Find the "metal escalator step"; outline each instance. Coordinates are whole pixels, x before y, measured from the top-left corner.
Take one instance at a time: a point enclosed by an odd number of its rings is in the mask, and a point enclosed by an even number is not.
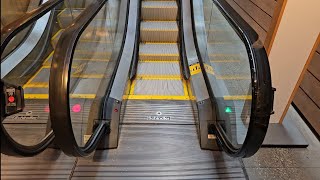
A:
[[[148,21],[146,22],[141,22],[140,33],[140,40],[143,42],[178,42],[179,32],[178,25],[176,21]]]
[[[136,79],[134,83],[135,83],[133,95],[140,95],[159,96],[185,96],[184,87],[183,82],[180,80],[170,80],[164,79],[166,80],[152,79]]]
[[[14,180],[23,179],[67,179],[70,177],[70,173],[75,165],[75,158],[69,157],[63,153],[59,150],[49,148],[42,153],[36,156],[32,157],[23,157],[25,158],[9,156],[1,154],[1,179],[16,179]],[[14,130],[17,136],[20,137],[20,142],[25,140],[36,139],[34,138],[26,139],[25,132],[27,128],[33,131],[31,134],[37,133],[36,137],[43,137],[43,131],[39,130],[39,125],[31,125],[34,127],[29,127],[23,123],[22,126],[18,126],[15,123],[10,129]],[[26,145],[26,142],[22,143]],[[34,144],[33,142],[29,144]],[[43,129],[43,127],[40,128]]]
[[[180,65],[178,61],[173,61],[165,63],[154,62],[150,61],[151,62],[146,62],[140,61],[138,65],[137,72],[138,77],[140,75],[173,75],[180,76]]]
[[[158,20],[167,21],[169,20],[174,21],[178,19],[178,6],[176,1],[142,1],[142,5],[141,14],[142,20],[152,20],[150,21]]]
[[[167,61],[165,60],[171,61],[169,60],[175,61],[179,61],[179,51],[178,44],[176,43],[140,43],[139,54],[139,59],[142,60],[152,60]]]

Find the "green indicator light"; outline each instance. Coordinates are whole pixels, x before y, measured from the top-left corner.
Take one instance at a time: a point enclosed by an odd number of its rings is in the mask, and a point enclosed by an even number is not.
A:
[[[225,113],[232,113],[232,111],[231,107],[226,107],[225,109]]]

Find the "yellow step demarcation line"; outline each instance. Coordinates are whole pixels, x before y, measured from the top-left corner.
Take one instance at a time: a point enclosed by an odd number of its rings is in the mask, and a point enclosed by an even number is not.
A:
[[[129,95],[124,95],[123,97],[124,99],[133,100],[193,100],[196,98],[193,96],[189,96],[188,87],[187,83],[180,74],[178,75],[137,75],[135,79],[132,81],[131,86],[129,91]],[[135,95],[134,92],[135,87],[137,80],[181,80],[182,82],[184,95],[179,96],[177,95]]]
[[[165,95],[125,95],[124,94],[123,99],[130,100],[194,100],[194,97],[185,96],[181,96]]]
[[[162,54],[158,53],[160,54],[150,53],[151,54],[147,53],[140,53],[139,56],[156,56],[167,57],[165,56],[174,57],[179,57],[179,54],[175,53],[171,54]]]
[[[61,29],[55,33],[54,36],[53,35],[50,42],[52,47],[55,48],[55,47],[54,43],[53,43],[55,39],[56,39],[58,35],[62,33],[63,30],[64,32],[64,29]]]
[[[176,60],[139,60],[139,64],[140,62],[147,63],[180,63],[180,61]]]
[[[47,82],[34,82],[36,83],[31,83],[25,84],[23,88],[25,89],[28,88],[48,88],[49,87],[49,83]]]
[[[164,44],[175,45],[179,45],[179,43],[170,41],[171,42],[153,42],[147,41],[149,42],[144,42],[142,43],[147,45],[150,44],[160,44],[160,45]],[[176,52],[175,54],[177,54]]]
[[[144,20],[141,22],[178,22],[175,20]]]
[[[156,31],[160,32],[158,31],[163,32],[176,32],[180,31],[177,29],[167,29],[153,28],[141,28],[140,31],[150,31],[151,32]]]
[[[155,75],[143,74],[139,74],[141,75],[136,75],[136,78],[134,79],[139,80],[182,80],[183,78],[180,74],[176,75]]]
[[[96,94],[70,94],[69,97],[73,99],[94,99],[96,96]],[[24,98],[27,99],[48,99],[49,97],[49,95],[47,94],[24,94]]]
[[[223,96],[224,100],[252,100],[252,96],[250,95],[235,95],[231,96]]]
[[[23,85],[23,89],[25,89],[25,87],[29,85],[34,79],[42,70],[44,67],[43,65],[40,69],[39,67],[39,70],[29,79],[25,85]]]
[[[99,52],[93,51],[89,51],[79,50],[75,50],[75,54],[91,54],[89,55],[95,54],[110,55],[111,55],[112,52],[107,52],[101,51],[102,52],[97,51]]]
[[[53,50],[47,57],[44,61],[42,65],[45,66],[51,66],[48,62],[51,57],[53,56],[54,52]]]
[[[160,9],[178,9],[178,7],[176,6],[152,6],[148,5],[150,6],[144,5],[142,5],[142,9],[145,8]]]

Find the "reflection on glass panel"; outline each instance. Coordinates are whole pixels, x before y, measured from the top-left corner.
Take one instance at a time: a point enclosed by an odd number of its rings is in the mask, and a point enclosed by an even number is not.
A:
[[[40,142],[51,129],[49,123],[49,102],[48,98],[49,80],[52,57],[62,28],[59,22],[63,21],[63,17],[61,17],[61,13],[67,8],[64,3],[60,3],[55,9],[43,16],[32,24],[24,29],[30,30],[19,47],[15,47],[15,50],[6,57],[1,58],[1,77],[5,82],[19,86],[22,86],[24,90],[25,108],[23,112],[9,116],[2,122],[6,130],[13,139],[19,143],[25,145],[34,145]],[[13,47],[9,44],[6,48],[5,51]],[[13,38],[17,39],[23,31]],[[66,26],[68,24],[64,22]]]
[[[109,0],[102,8],[81,35],[75,49],[72,64],[71,77],[69,86],[70,100],[70,110],[73,129],[77,142],[80,146],[84,146],[87,139],[91,136],[93,128],[94,120],[99,118],[101,102],[106,92],[110,78],[110,73],[114,67],[114,63],[110,62],[111,55],[114,50],[121,47],[114,47],[115,38],[118,21],[119,9],[120,1],[114,0]]]
[[[21,17],[26,13],[31,11],[35,9],[41,4],[41,0],[21,0],[23,1],[15,0],[1,0],[1,29],[5,26],[12,22]]]
[[[35,9],[41,4],[41,0],[27,0],[19,1],[5,0],[1,0],[1,29],[7,25],[20,18],[26,14],[26,13]],[[1,59],[2,59],[12,52],[16,47],[20,45],[32,28],[32,26],[26,28],[12,39],[5,50],[1,57]]]
[[[252,91],[251,86],[251,73],[248,55],[244,43],[230,24],[222,14],[212,0],[203,0],[203,5],[202,7],[204,16],[203,21],[205,28],[205,35],[207,51],[207,58],[204,63],[211,68],[206,68],[214,95],[216,99],[217,107],[217,118],[218,122],[224,130],[232,143],[236,146],[243,143],[244,140],[247,133],[247,129],[250,118],[251,110]]]

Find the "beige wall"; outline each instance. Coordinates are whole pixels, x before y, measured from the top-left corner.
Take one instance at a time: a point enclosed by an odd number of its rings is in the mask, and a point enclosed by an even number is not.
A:
[[[297,0],[287,0],[283,15],[280,22],[270,51],[269,58],[271,69],[273,84],[273,86],[277,88],[274,105],[275,112],[270,121],[274,123],[281,122],[283,116],[286,112],[288,105],[292,100],[294,90],[299,80],[300,76],[304,70],[309,56],[319,34],[320,30],[320,13],[319,9],[320,5],[320,0],[307,0],[303,1]]]

